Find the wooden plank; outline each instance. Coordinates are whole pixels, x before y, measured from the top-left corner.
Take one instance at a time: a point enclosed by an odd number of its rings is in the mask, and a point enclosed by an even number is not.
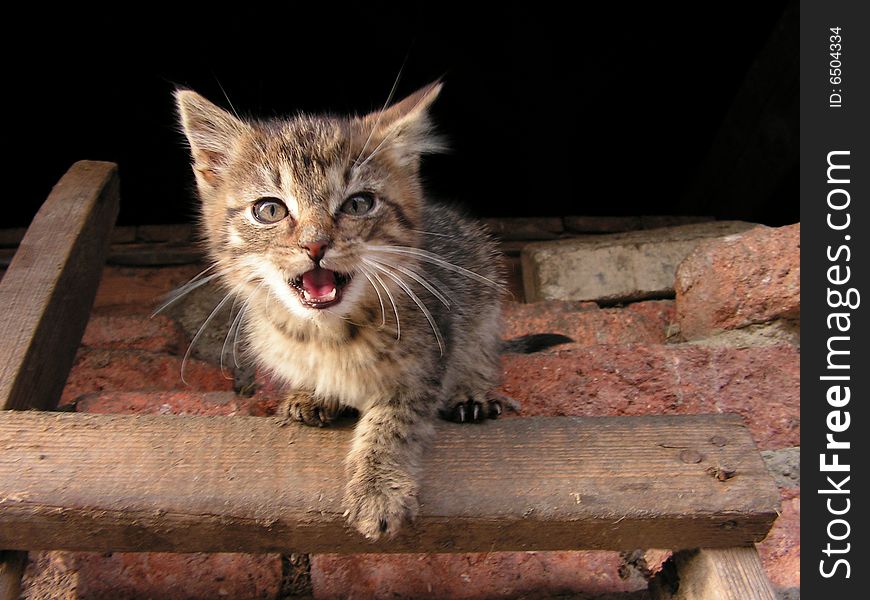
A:
[[[27,552],[7,551],[0,551],[0,600],[18,600],[20,595],[20,585],[27,558]]]
[[[679,552],[672,558],[672,567],[667,568],[651,583],[650,590],[653,600],[776,600],[777,596],[763,568],[758,554],[754,546],[733,548],[692,550]]]
[[[32,222],[0,284],[0,304],[3,308],[0,331],[0,409],[53,408],[58,400],[82,336],[95,295],[109,240],[109,234],[118,211],[118,181],[116,165],[109,163],[84,161],[75,163],[54,188]]]
[[[152,242],[172,243],[181,244],[188,244],[194,241],[195,235],[193,226],[189,224],[165,224],[163,225],[141,225],[136,228],[136,240],[147,243]]]
[[[740,418],[733,415],[586,418],[568,417],[508,418],[478,426],[439,424],[437,442],[424,461],[419,517],[414,526],[390,542],[369,543],[346,527],[342,515],[343,461],[350,444],[352,424],[322,429],[280,424],[276,419],[251,417],[121,416],[58,413],[8,412],[0,416],[0,547],[108,551],[353,552],[377,551],[450,552],[509,550],[727,547],[758,542],[768,533],[779,508],[779,494]],[[714,474],[724,466],[733,476],[722,481]]]
[[[56,406],[73,361],[95,296],[112,228],[117,215],[119,201],[117,167],[110,163],[83,161],[74,164],[53,189],[22,238],[0,283],[0,305],[5,309],[0,321],[0,409],[47,409]],[[26,560],[26,552],[0,551],[0,599],[17,598],[17,590]]]

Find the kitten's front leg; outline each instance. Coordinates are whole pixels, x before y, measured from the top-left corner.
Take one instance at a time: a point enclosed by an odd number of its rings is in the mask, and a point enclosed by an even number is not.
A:
[[[298,421],[310,426],[323,427],[338,418],[342,413],[342,408],[338,402],[322,400],[309,392],[301,391],[293,391],[278,406],[276,414],[285,421]]]
[[[372,407],[363,414],[356,428],[351,452],[348,457],[349,480],[345,492],[348,522],[367,538],[374,540],[383,535],[390,537],[415,517],[418,509],[417,493],[418,489],[417,474],[422,453],[433,432],[433,413],[423,398],[405,398]]]

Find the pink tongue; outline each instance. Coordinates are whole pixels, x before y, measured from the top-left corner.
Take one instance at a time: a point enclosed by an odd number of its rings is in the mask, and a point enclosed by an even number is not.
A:
[[[330,270],[324,269],[318,267],[302,274],[302,287],[313,297],[323,297],[329,295],[335,288],[335,283],[334,272]]]

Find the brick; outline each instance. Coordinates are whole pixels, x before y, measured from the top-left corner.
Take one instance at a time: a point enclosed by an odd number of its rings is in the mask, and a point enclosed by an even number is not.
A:
[[[792,345],[785,345],[756,348],[713,348],[686,344],[674,345],[637,345],[577,347],[528,355],[504,355],[503,362],[505,373],[501,392],[521,402],[521,416],[553,415],[594,416],[660,414],[689,414],[733,412],[742,415],[760,447],[769,449],[799,445],[799,394],[800,390],[799,353]]]
[[[61,398],[61,405],[70,404],[84,394],[102,391],[169,390],[185,387],[181,379],[181,369],[182,357],[146,352],[139,350],[112,350],[81,348],[78,352]],[[232,391],[232,380],[227,380],[221,372],[220,367],[190,358],[185,368],[186,389],[204,391]]]
[[[200,264],[206,260],[202,247],[189,244],[181,244],[173,242],[149,242],[114,245],[110,248],[106,263],[111,265],[139,267],[156,267],[174,265]]]
[[[649,215],[645,216],[641,216],[641,225],[643,229],[651,229],[676,226],[697,223],[711,222],[715,220],[713,217],[707,216],[661,215]]]
[[[277,597],[280,589],[282,573],[280,555],[253,555],[222,553],[210,554],[132,553],[94,553],[55,551],[32,553],[22,582],[22,600],[95,600],[125,598],[159,598],[168,600],[193,598],[270,599]]]
[[[675,288],[678,320],[681,334],[685,339],[699,339],[727,330],[737,329],[778,319],[800,320],[800,223],[786,227],[772,228],[760,226],[751,230],[701,244],[682,262],[677,271]]]
[[[800,488],[800,447],[793,447],[774,450],[766,450],[762,452],[762,456],[769,471],[780,488]]]
[[[563,221],[561,217],[534,217],[530,218],[487,218],[481,220],[495,237],[504,240],[531,240],[554,239],[564,231]]]
[[[93,313],[87,325],[82,341],[82,346],[105,349],[134,349],[175,354],[184,349],[189,341],[177,323],[167,317],[160,315],[153,317],[141,314],[130,314],[126,311],[101,310]]]
[[[553,300],[575,300],[614,303],[672,296],[674,292],[674,279],[677,266],[703,240],[738,233],[752,227],[748,222],[711,222],[607,235],[590,235],[526,245],[521,254],[523,269],[525,296],[528,301]]]
[[[580,233],[584,234],[591,233],[597,234],[610,233],[618,233],[642,229],[641,220],[640,216],[625,217],[609,216],[568,216],[564,218],[565,229],[573,233]]]
[[[635,572],[626,580],[620,578],[619,572],[622,561],[617,552],[501,552],[470,554],[410,554],[316,555],[311,557],[311,573],[314,598],[318,600],[349,598],[360,600],[373,598],[418,599],[434,598],[479,599],[498,597],[517,597],[540,598],[565,594],[593,594],[636,591],[646,588],[646,582]]]
[[[220,364],[229,329],[234,316],[238,313],[239,306],[229,301],[218,312],[213,312],[226,296],[227,290],[215,283],[211,283],[193,290],[165,310],[164,314],[177,321],[185,332],[188,340],[198,336],[197,341],[192,350],[192,356],[214,364]],[[233,359],[226,355],[225,359],[232,363]],[[228,344],[227,355],[231,352]]]
[[[503,312],[505,328],[503,337],[508,339],[523,335],[539,333],[559,333],[571,337],[577,345],[588,346],[600,344],[665,343],[669,325],[673,318],[673,301],[651,301],[634,303],[625,308],[600,309],[597,304],[589,302],[550,301],[529,304],[506,303]]]
[[[52,552],[39,554],[24,583],[23,598],[65,598],[85,600],[114,600],[120,598],[159,598],[165,600],[178,600],[196,598],[260,599],[264,600],[276,598],[280,590],[282,573],[280,555],[253,555],[224,553],[202,554],[148,553],[94,553]]]
[[[160,303],[161,298],[174,289],[188,281],[204,269],[204,265],[186,265],[182,266],[157,268],[139,267],[122,267],[108,266],[104,270],[95,301],[95,309],[111,306],[124,306],[129,310],[150,314]]]
[[[119,244],[125,244],[134,242],[136,238],[136,226],[115,226],[110,235],[110,243],[114,245]]]
[[[757,545],[764,569],[774,585],[780,588],[795,588],[800,586],[800,489],[781,489],[781,513],[766,539]]]

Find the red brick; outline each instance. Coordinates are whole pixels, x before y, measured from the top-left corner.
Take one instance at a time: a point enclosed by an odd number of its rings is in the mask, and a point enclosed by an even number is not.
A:
[[[158,598],[162,600],[178,600],[196,598],[256,599],[269,600],[276,598],[280,590],[282,570],[280,555],[226,554],[114,553],[108,555],[93,553],[74,553],[74,568],[77,572],[77,597],[82,600],[115,600],[119,598]]]
[[[234,392],[203,392],[181,391],[137,392],[115,391],[117,392],[102,392],[81,396],[76,405],[77,412],[109,414],[152,414],[245,416],[251,414],[251,400],[238,397]]]
[[[219,367],[190,358],[185,367],[186,386],[181,380],[181,369],[182,357],[134,350],[113,350],[80,348],[61,398],[61,404],[68,404],[84,394],[102,391],[165,390],[183,389],[205,391],[224,391],[233,389],[233,382],[225,378]]]
[[[697,247],[678,267],[675,286],[677,315],[681,333],[687,339],[696,339],[723,331],[783,318],[800,319],[800,224],[779,228],[757,227],[749,231],[706,242]]]
[[[505,378],[500,391],[522,402],[521,416],[548,415],[601,416],[608,415],[680,414],[736,412],[744,417],[757,443],[763,448],[779,448],[799,445],[799,352],[789,344],[757,348],[711,348],[692,345],[630,345],[572,348],[528,355],[506,355],[503,359]]]
[[[635,573],[627,580],[622,580],[617,572],[622,562],[618,552],[501,552],[470,554],[406,554],[316,555],[311,557],[311,573],[314,598],[321,600],[352,597],[356,600],[381,598],[410,599],[440,598],[477,599],[500,597],[538,598],[559,594],[619,592],[643,589],[647,583]]]
[[[800,489],[781,489],[782,512],[774,524],[773,528],[766,539],[757,545],[765,570],[771,580],[778,588],[800,587]]]
[[[538,333],[558,333],[569,336],[580,346],[604,344],[664,343],[668,327],[673,318],[673,301],[653,301],[633,303],[624,308],[601,309],[593,302],[549,301],[528,304],[506,303],[503,312],[505,326],[504,337],[508,339],[523,335]]]
[[[183,265],[185,266],[156,268],[146,267],[105,267],[95,301],[95,308],[124,305],[129,310],[134,310],[140,313],[149,314],[159,305],[162,297],[169,292],[187,282],[203,270],[203,265]]]
[[[141,314],[130,314],[126,311],[104,310],[92,313],[82,340],[82,346],[107,349],[135,349],[176,354],[189,343],[179,325],[167,317],[158,315],[152,318]]]

